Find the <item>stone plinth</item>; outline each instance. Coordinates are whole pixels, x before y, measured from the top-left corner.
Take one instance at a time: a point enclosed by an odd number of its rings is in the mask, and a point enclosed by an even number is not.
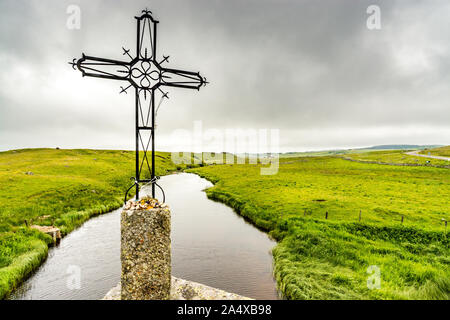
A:
[[[121,215],[121,261],[122,265],[121,284],[121,300],[163,300],[170,299],[171,279],[171,247],[170,230],[171,222],[170,211],[167,205],[164,204],[160,205],[155,199],[147,198],[137,202],[133,201],[129,201],[124,208]]]
[[[252,300],[252,299],[232,293],[226,292],[222,290],[214,288],[201,284],[194,282],[172,277],[171,292],[171,299],[174,300]],[[121,284],[119,283],[116,287],[112,288],[105,296],[102,300],[121,300]]]

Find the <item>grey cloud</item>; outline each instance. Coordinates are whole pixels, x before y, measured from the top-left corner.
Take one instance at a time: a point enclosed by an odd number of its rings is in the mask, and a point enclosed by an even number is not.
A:
[[[381,143],[449,143],[450,67],[450,4],[444,0],[430,2],[403,0],[390,1],[314,0],[261,0],[113,1],[101,0],[59,1],[3,0],[0,6],[0,104],[0,150],[18,146],[45,146],[52,143],[72,147],[132,146],[133,109],[129,96],[118,95],[118,84],[96,79],[83,79],[65,63],[83,52],[93,55],[122,59],[122,46],[134,49],[134,16],[147,6],[159,20],[159,53],[171,55],[171,66],[201,71],[211,81],[210,85],[198,92],[170,90],[170,99],[164,103],[158,116],[158,136],[165,137],[178,128],[192,128],[193,120],[203,120],[204,127],[280,128],[283,148],[288,150],[367,145]],[[82,12],[82,30],[71,31],[65,27],[67,6],[74,3],[80,5]],[[372,32],[366,28],[366,8],[372,4],[379,4],[382,15],[382,30]],[[51,132],[65,133],[52,136]]]

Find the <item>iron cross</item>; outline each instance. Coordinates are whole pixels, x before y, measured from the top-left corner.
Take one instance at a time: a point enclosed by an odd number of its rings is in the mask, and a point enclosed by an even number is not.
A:
[[[195,72],[166,68],[161,65],[168,62],[168,56],[163,56],[162,60],[158,61],[156,48],[157,40],[157,26],[159,22],[152,17],[152,12],[143,9],[141,17],[136,17],[137,23],[136,56],[132,57],[129,50],[123,48],[123,54],[130,58],[129,62],[110,59],[88,56],[83,53],[80,59],[74,59],[70,63],[75,70],[75,66],[85,76],[124,81],[126,85],[121,87],[120,93],[127,93],[128,88],[135,87],[135,133],[136,155],[135,164],[136,176],[133,184],[127,191],[125,195],[125,202],[130,189],[134,186],[136,187],[136,199],[139,199],[139,184],[152,184],[152,197],[155,197],[155,185],[161,188],[156,182],[158,178],[155,174],[155,118],[157,109],[164,98],[168,98],[168,94],[161,89],[165,87],[176,87],[198,90],[207,83],[205,78]],[[149,171],[150,180],[142,177],[144,163]],[[162,97],[157,107],[155,103],[155,96],[158,92]],[[148,149],[151,144],[151,168],[147,155]],[[143,133],[148,133],[148,141],[144,143]],[[141,144],[143,155],[141,160],[139,152]]]

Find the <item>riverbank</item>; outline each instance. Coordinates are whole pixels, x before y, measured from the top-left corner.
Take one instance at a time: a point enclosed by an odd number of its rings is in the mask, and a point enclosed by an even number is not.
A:
[[[122,205],[124,192],[130,185],[130,177],[134,175],[134,152],[128,151],[94,150],[24,149],[0,152],[0,299],[5,297],[45,261],[48,253],[48,247],[52,242],[50,237],[28,227],[27,225],[36,224],[46,226],[54,225],[61,230],[63,237],[92,217],[117,209]],[[170,153],[157,152],[156,156],[157,170],[156,174],[160,176],[185,169],[187,165],[176,165],[171,162]],[[150,173],[143,171],[144,176]]]
[[[278,299],[272,266],[273,260],[270,252],[276,243],[268,238],[267,234],[258,230],[235,213],[230,207],[208,199],[204,191],[211,183],[195,174],[177,173],[161,177],[159,183],[166,193],[166,198],[172,213],[171,249],[172,253],[172,275],[176,277],[247,297],[266,300]],[[103,298],[108,291],[117,285],[121,278],[121,264],[120,255],[121,239],[120,220],[121,208],[91,219],[65,237],[58,246],[50,249],[48,258],[36,272],[13,292],[10,298],[20,300],[97,300]],[[75,275],[78,269],[83,273],[77,289],[67,285],[67,281]],[[150,188],[143,188],[141,194],[146,195],[151,192]]]
[[[238,165],[214,166],[189,170],[213,182],[214,186],[206,191],[209,198],[226,203],[257,226],[265,230],[279,242],[273,251],[275,274],[280,291],[289,299],[450,299],[449,243],[442,219],[448,220],[448,201],[449,185],[445,183],[450,175],[448,169],[425,167],[393,166],[357,163],[331,157],[287,159],[281,161],[279,173],[273,176],[261,176],[259,165]],[[377,276],[374,270],[380,270],[380,288],[375,280]],[[374,280],[374,286],[368,285],[368,280]]]

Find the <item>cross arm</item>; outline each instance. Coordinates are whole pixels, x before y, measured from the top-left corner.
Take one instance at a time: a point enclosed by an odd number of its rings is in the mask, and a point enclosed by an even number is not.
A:
[[[182,88],[195,89],[199,90],[202,86],[207,84],[207,80],[198,73],[184,70],[165,68],[161,68],[161,85],[171,87],[178,87]]]
[[[81,71],[83,76],[102,78],[106,79],[121,80],[128,80],[128,76],[130,68],[130,63],[117,60],[96,57],[88,56],[83,53],[82,58],[77,60],[75,59],[71,63],[73,68],[77,67],[79,71]]]

